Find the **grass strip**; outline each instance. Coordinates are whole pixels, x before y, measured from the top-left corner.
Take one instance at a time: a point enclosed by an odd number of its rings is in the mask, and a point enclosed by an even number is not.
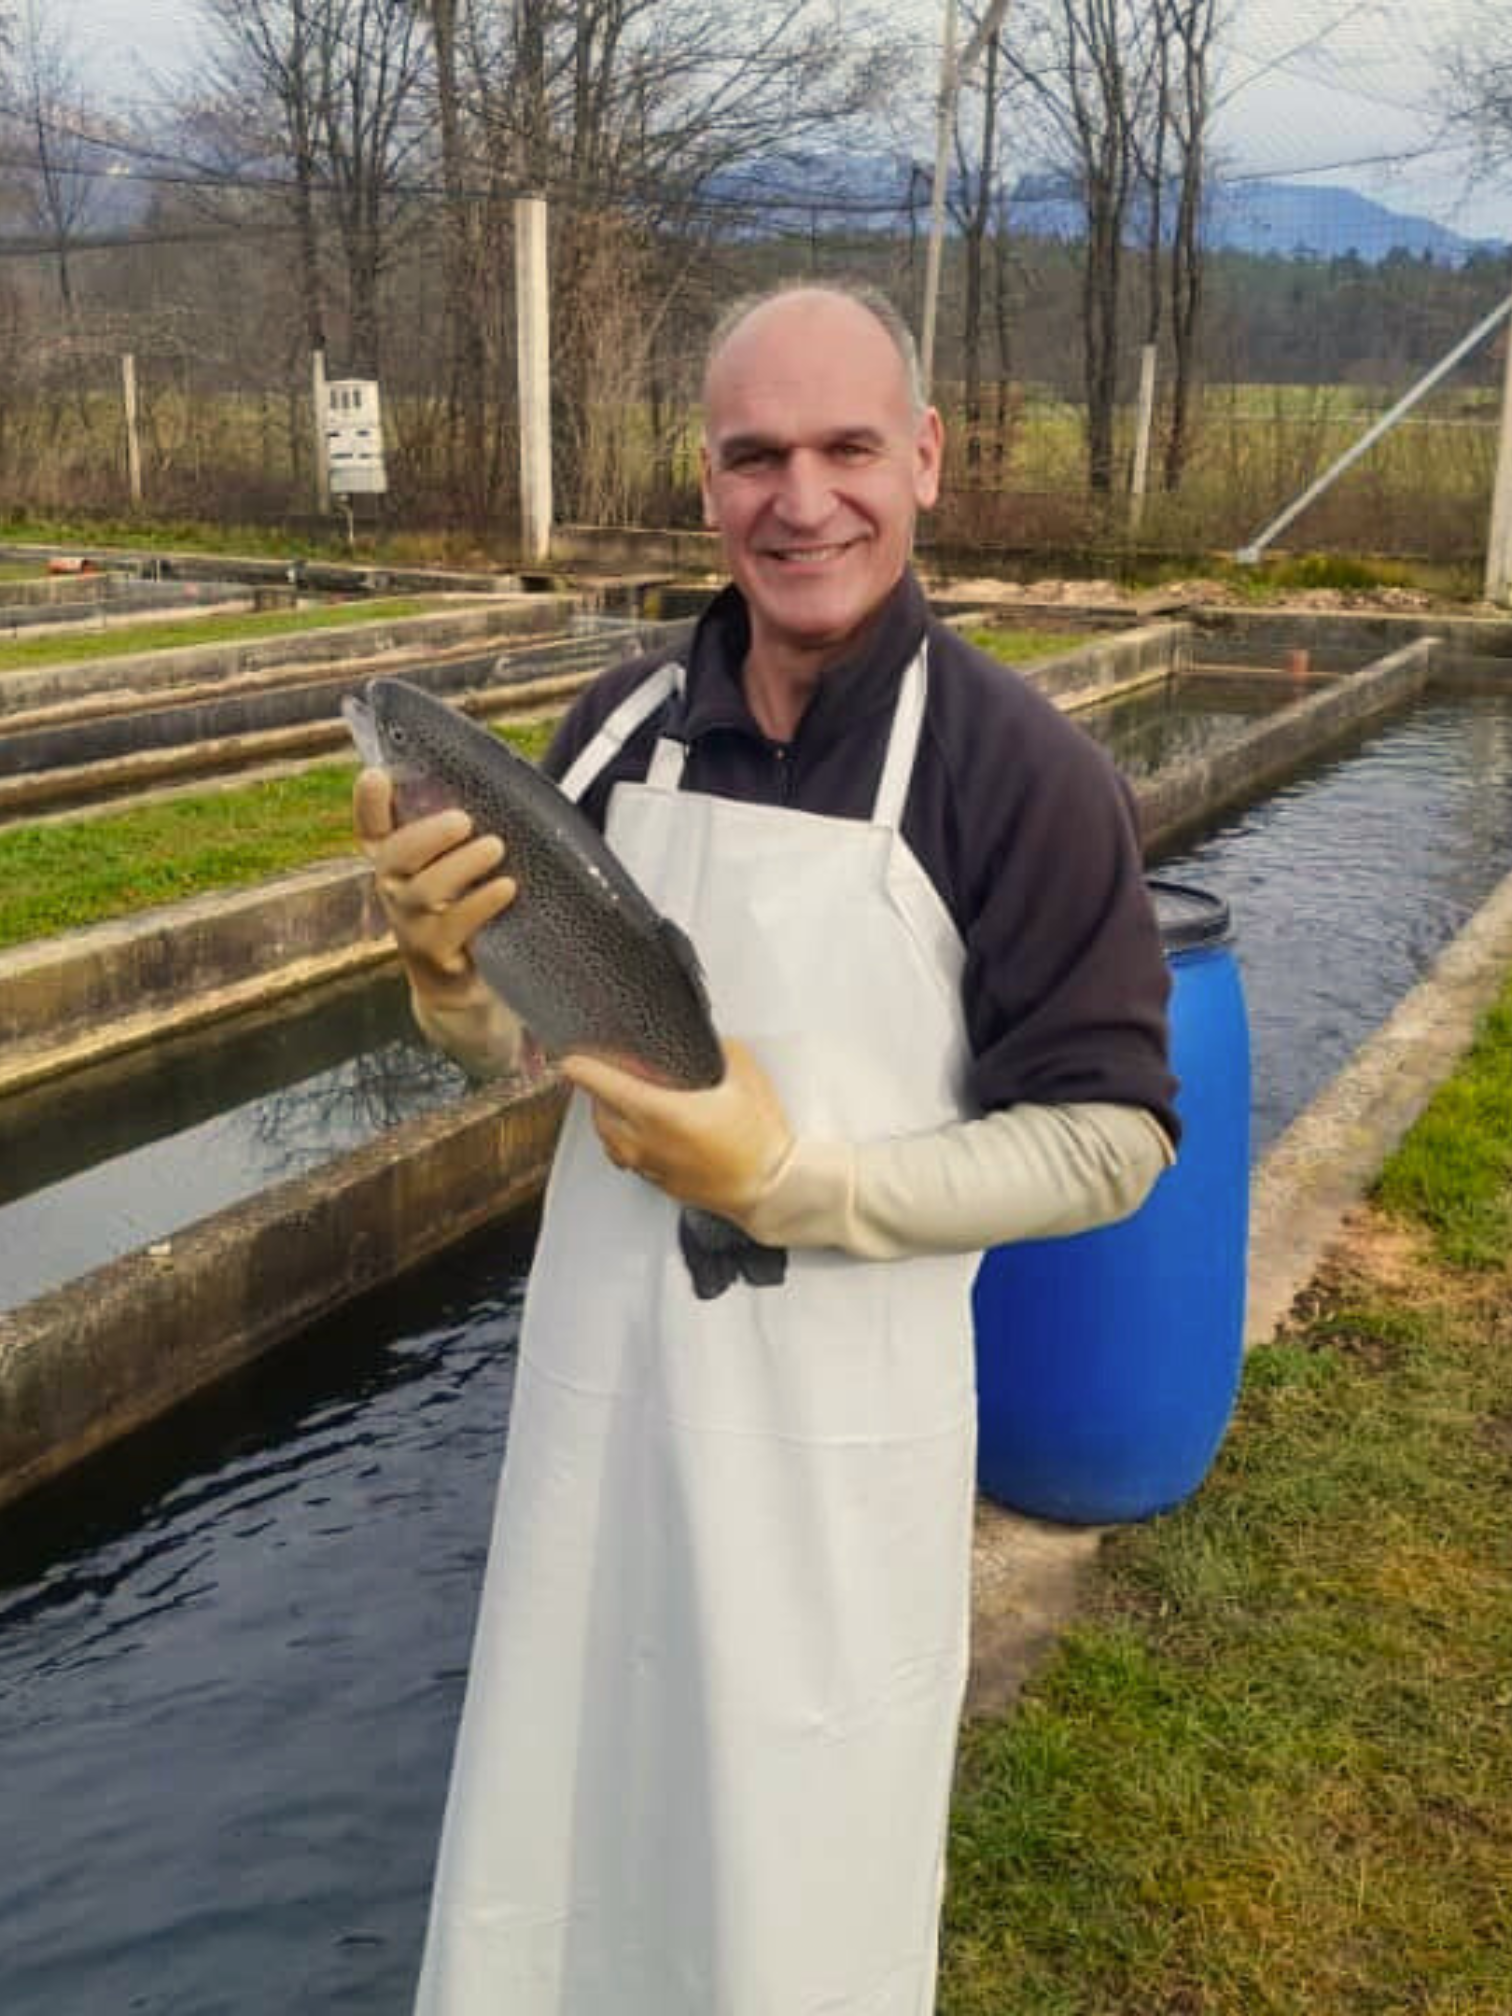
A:
[[[1512,1200],[1512,1002],[1509,998],[1487,1015],[1459,1071],[1433,1097],[1415,1129],[1381,1175],[1375,1195],[1386,1208],[1417,1219],[1432,1231],[1440,1256],[1452,1266],[1499,1267],[1508,1249]]]
[[[356,764],[341,761],[218,791],[190,794],[80,820],[0,830],[0,948],[218,889],[239,887],[321,860],[354,853],[350,797]],[[555,725],[555,718],[499,730],[523,755],[539,761]]]
[[[410,597],[331,605],[313,609],[250,611],[242,614],[176,618],[66,634],[47,633],[0,643],[0,673],[202,644],[206,645],[253,641],[272,635],[328,630],[422,614],[435,609],[435,602]],[[81,604],[80,621],[88,620],[88,612]]]
[[[1356,1226],[1291,1328],[1249,1357],[1239,1413],[1212,1476],[1188,1506],[1109,1538],[1093,1604],[1047,1662],[1012,1718],[972,1725],[963,1742],[952,1841],[940,2016],[1506,2016],[1512,2003],[1512,1333],[1506,1111],[1512,1096],[1512,994],[1508,994],[1461,1072],[1385,1171],[1377,1208]],[[1456,1133],[1465,1117],[1486,1152],[1466,1155]]]
[[[967,642],[1005,663],[1013,665],[1050,658],[1074,651],[1110,633],[1060,632],[985,625],[965,630],[961,633]]]

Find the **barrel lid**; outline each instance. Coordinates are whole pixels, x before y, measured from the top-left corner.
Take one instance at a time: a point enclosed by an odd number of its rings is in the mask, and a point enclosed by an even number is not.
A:
[[[1190,886],[1146,877],[1146,885],[1153,902],[1163,947],[1168,952],[1221,943],[1231,936],[1231,918],[1228,902],[1210,893]]]

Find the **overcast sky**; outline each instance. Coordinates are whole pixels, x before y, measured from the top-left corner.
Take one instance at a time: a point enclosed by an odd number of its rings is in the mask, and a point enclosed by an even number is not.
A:
[[[1479,191],[1468,183],[1464,161],[1435,144],[1435,48],[1453,32],[1461,0],[1228,0],[1228,51],[1220,84],[1220,159],[1226,172],[1333,182],[1355,187],[1396,209],[1425,214],[1465,233],[1512,237],[1512,187]],[[152,96],[153,77],[191,67],[199,37],[193,0],[47,0],[49,13],[72,18],[95,89],[136,101]],[[938,36],[939,0],[910,0],[926,45]],[[920,91],[920,148],[927,153],[933,71]]]

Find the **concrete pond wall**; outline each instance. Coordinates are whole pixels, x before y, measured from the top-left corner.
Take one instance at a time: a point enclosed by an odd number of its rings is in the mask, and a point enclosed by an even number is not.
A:
[[[519,1096],[492,1090],[397,1129],[352,1154],[193,1227],[157,1248],[129,1255],[0,1318],[0,1506],[308,1325],[313,1317],[405,1270],[453,1239],[519,1207],[544,1180],[560,1098],[550,1086]],[[106,1053],[390,954],[365,862],[330,863],[238,895],[217,894],[0,955],[0,1069],[13,1088]],[[1139,793],[1146,841],[1155,845],[1272,780],[1423,688],[1435,666],[1432,637],[1397,637],[1387,658],[1262,721],[1213,757],[1161,774]],[[1189,631],[1176,625],[1091,647],[1098,674],[1055,660],[1038,675],[1067,704],[1102,697],[1159,676],[1191,645]]]
[[[367,621],[325,630],[296,630],[238,642],[185,644],[162,650],[113,654],[107,658],[8,672],[0,681],[0,731],[13,732],[19,717],[101,696],[140,706],[142,695],[178,686],[208,683],[216,685],[285,667],[332,666],[385,653],[445,648],[507,635],[517,636],[562,628],[578,605],[569,595],[520,595],[481,599],[449,610]]]

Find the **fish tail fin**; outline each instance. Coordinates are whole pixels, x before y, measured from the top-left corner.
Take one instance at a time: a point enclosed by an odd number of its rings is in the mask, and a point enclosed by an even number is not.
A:
[[[679,1215],[679,1242],[698,1300],[716,1299],[739,1279],[757,1287],[781,1285],[786,1275],[787,1251],[758,1243],[729,1221],[695,1208],[685,1208]]]

